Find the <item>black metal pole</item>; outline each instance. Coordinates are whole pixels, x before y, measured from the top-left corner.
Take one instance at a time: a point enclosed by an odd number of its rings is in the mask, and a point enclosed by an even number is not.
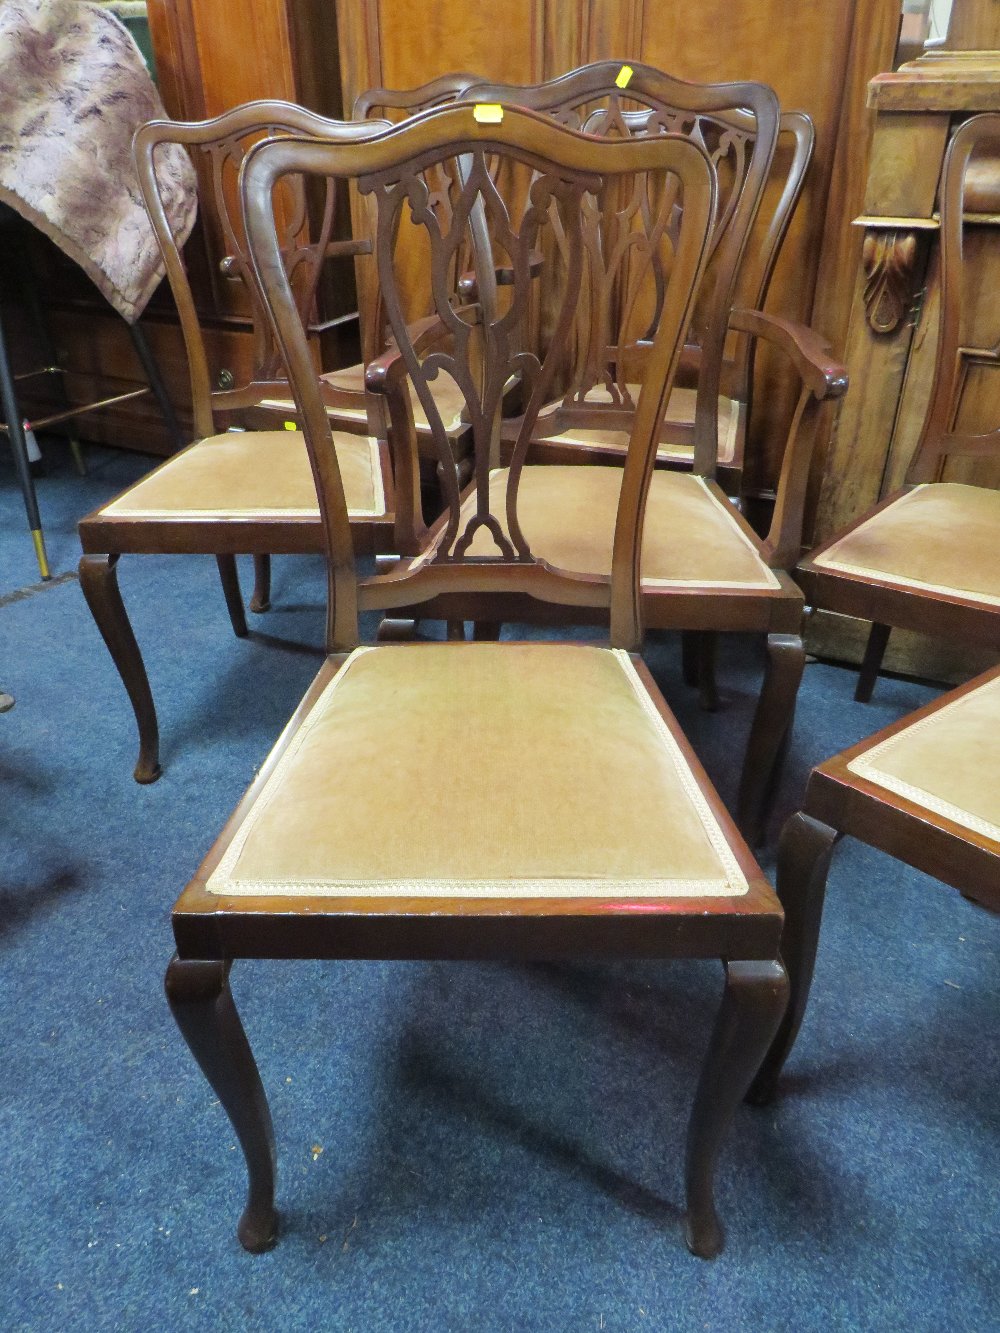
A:
[[[158,402],[169,432],[173,439],[175,449],[180,450],[187,443],[165,386],[157,363],[150,348],[143,329],[136,322],[128,325],[130,335],[137,354],[141,362],[151,389]]]
[[[45,547],[34,484],[29,465],[26,441],[16,395],[13,374],[10,362],[1,309],[0,312],[0,401],[14,458],[15,466],[22,491],[30,530],[42,579],[51,578]]]

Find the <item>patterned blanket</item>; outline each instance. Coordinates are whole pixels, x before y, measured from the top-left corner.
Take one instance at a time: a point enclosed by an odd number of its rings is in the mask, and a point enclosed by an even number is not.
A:
[[[134,39],[116,17],[94,5],[72,0],[0,0],[0,198],[41,230],[82,267],[127,321],[136,321],[161,280],[164,272],[157,244],[143,204],[131,156],[131,138],[141,123],[166,114]],[[167,213],[180,244],[187,238],[196,216],[196,183],[190,160],[182,148],[159,149],[157,162]]]

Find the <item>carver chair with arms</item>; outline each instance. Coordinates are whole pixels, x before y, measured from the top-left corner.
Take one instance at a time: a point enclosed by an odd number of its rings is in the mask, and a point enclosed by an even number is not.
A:
[[[572,127],[610,139],[669,132],[686,134],[706,147],[719,177],[720,198],[707,271],[664,422],[656,463],[714,476],[729,494],[740,494],[755,341],[760,336],[780,339],[779,327],[762,311],[774,266],[800,194],[813,149],[815,135],[809,116],[795,112],[781,114],[773,91],[761,83],[692,84],[649,66],[602,60],[536,86],[476,82],[461,95],[466,100],[527,106]],[[647,339],[655,304],[628,308],[629,287],[611,258],[618,237],[604,241],[602,282],[581,312],[574,358],[561,393],[541,411],[528,461],[579,462],[621,461],[638,386],[628,378],[638,370],[637,349]],[[780,138],[782,179],[772,170]],[[765,194],[769,215],[754,229]],[[517,438],[517,422],[504,426],[507,440]],[[703,372],[709,389],[700,399],[696,391]],[[735,304],[741,313],[726,333]]]
[[[179,313],[191,378],[196,441],[81,521],[80,583],[127,690],[136,716],[140,745],[135,780],[150,783],[160,775],[157,719],[145,667],[118,588],[116,566],[122,554],[215,554],[234,631],[241,636],[248,633],[234,557],[252,553],[258,562],[255,610],[266,605],[270,553],[322,552],[324,536],[303,435],[264,415],[265,429],[226,429],[237,422],[252,424],[261,401],[287,389],[277,347],[248,263],[238,200],[238,172],[246,150],[264,135],[324,133],[350,142],[369,137],[388,126],[331,122],[284,102],[256,102],[202,123],[152,122],[141,128],[134,143],[138,174]],[[201,187],[213,191],[224,233],[223,279],[242,281],[251,307],[254,337],[253,363],[239,384],[230,370],[209,369],[216,346],[201,327],[185,264],[167,221],[154,164],[159,145],[181,143],[192,151],[200,170]],[[346,490],[353,542],[358,552],[418,551],[419,495],[395,485],[387,446],[360,423],[333,435]],[[300,320],[308,321],[321,265],[330,257],[353,255],[368,243],[331,241],[332,199],[329,195],[315,241],[306,239],[305,191],[290,179],[281,205],[284,259],[292,275]]]
[[[946,155],[939,194],[941,271],[940,319],[934,379],[923,428],[903,486],[816,549],[799,564],[800,581],[812,606],[873,622],[855,697],[866,702],[871,696],[892,626],[1000,649],[1000,493],[994,487],[1000,452],[1000,429],[995,427],[996,386],[986,384],[1000,366],[1000,330],[992,287],[969,290],[962,251],[978,218],[965,214],[964,202],[970,157],[1000,154],[1000,116],[989,114],[967,120],[954,135]],[[985,464],[992,475],[990,488],[963,479]]]
[[[740,785],[738,819],[750,840],[759,837],[789,735],[805,656],[801,638],[803,595],[788,572],[801,552],[801,528],[816,409],[821,401],[844,391],[847,376],[815,334],[757,311],[730,313],[736,276],[768,176],[779,129],[779,110],[773,91],[760,84],[690,85],[641,64],[632,68],[626,97],[645,112],[624,107],[616,62],[602,62],[536,88],[478,84],[465,95],[471,100],[522,100],[616,142],[682,130],[694,143],[711,145],[713,164],[722,166],[726,188],[710,241],[708,285],[694,311],[684,353],[696,373],[693,432],[676,436],[669,405],[658,444],[658,462],[690,465],[690,472],[657,466],[650,481],[642,561],[643,619],[647,627],[701,634],[706,648],[717,631],[758,631],[768,636],[765,675],[748,742]],[[650,340],[660,313],[665,259],[649,241],[649,206],[639,197],[609,197],[587,206],[588,261],[569,353],[555,370],[573,375],[562,398],[549,397],[533,427],[527,463],[520,480],[522,508],[532,548],[553,562],[609,573],[622,458]],[[714,480],[720,416],[720,391],[728,327],[773,337],[791,359],[803,385],[784,455],[772,527],[767,539],[759,538]],[[591,624],[594,616],[578,607],[555,607],[492,591],[486,597],[444,597],[408,615],[474,621],[478,637],[497,636],[502,621]],[[547,284],[558,284],[565,265],[556,228],[533,299],[546,302]],[[782,231],[777,225],[767,239],[764,263],[750,283],[756,292],[767,282]],[[503,455],[509,460],[524,418],[502,423]],[[592,464],[566,477],[562,471],[575,463]],[[788,189],[794,200],[801,176]]]
[[[782,916],[775,899],[636,654],[641,638],[638,561],[643,506],[660,419],[705,256],[715,191],[704,151],[679,137],[609,146],[516,108],[485,124],[468,105],[432,111],[365,145],[276,140],[253,149],[242,173],[248,235],[261,286],[268,296],[314,468],[329,545],[331,655],[255,782],[173,910],[177,951],[165,978],[173,1014],[236,1129],[250,1172],[249,1199],[238,1232],[247,1249],[264,1249],[275,1239],[274,1142],[264,1092],[228,987],[229,966],[239,957],[447,959],[694,956],[724,960],[726,989],[692,1112],[687,1157],[687,1240],[697,1255],[712,1256],[723,1243],[711,1186],[722,1136],[785,1007],[785,975],[776,954]],[[392,424],[410,412],[410,389],[425,406],[442,465],[450,447],[427,383],[446,369],[462,387],[473,426],[475,514],[467,521],[454,471],[446,488],[447,532],[419,566],[357,580],[342,485],[321,396],[281,261],[272,213],[272,189],[288,171],[356,184],[376,205],[379,280],[398,349],[368,368],[368,386],[385,395]],[[526,424],[500,504],[491,482],[506,384],[516,372],[533,381],[526,422],[546,399],[547,379],[571,324],[584,248],[583,199],[632,174],[647,178],[650,199],[683,198],[683,215],[668,238],[674,260],[625,462],[611,576],[551,565],[532,552],[519,521],[518,471],[531,433]],[[358,646],[358,608],[389,608],[454,588],[487,589],[494,585],[557,601],[602,604],[610,614],[610,646],[532,643],[449,643]],[[399,304],[393,259],[401,209],[426,233],[438,318],[452,332],[451,351],[423,354]],[[533,250],[555,215],[569,238],[570,260],[550,349],[541,361],[522,346]],[[443,278],[474,214],[481,209],[507,253],[510,281],[499,300],[491,262],[477,254],[478,306],[459,312]],[[441,228],[419,173],[459,154],[469,163],[446,229]],[[513,175],[532,173],[532,206],[511,215],[490,173],[496,161]]]

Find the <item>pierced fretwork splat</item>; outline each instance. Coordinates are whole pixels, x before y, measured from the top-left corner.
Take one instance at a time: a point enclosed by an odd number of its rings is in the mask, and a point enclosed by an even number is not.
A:
[[[526,203],[516,226],[496,184],[497,163],[480,148],[462,156],[460,173],[452,175],[448,210],[428,182],[429,171],[359,181],[360,190],[374,194],[377,204],[376,257],[387,315],[415,393],[430,423],[447,509],[446,527],[432,559],[442,562],[477,561],[530,562],[533,556],[517,518],[517,479],[537,413],[552,391],[553,371],[566,344],[585,277],[585,222],[588,199],[603,188],[598,179],[582,174],[567,180],[543,171],[531,174]],[[449,336],[445,347],[419,355],[399,299],[395,274],[396,244],[402,225],[422,227],[429,256],[434,313]],[[526,326],[535,260],[543,232],[557,224],[566,258],[554,334],[542,358],[526,347]],[[438,374],[448,374],[461,390],[473,436],[473,515],[465,514],[443,422],[429,385]],[[506,393],[518,382],[527,401],[522,444],[516,451],[503,515],[491,509],[491,477],[499,463],[500,424]],[[470,255],[477,299],[474,305],[459,306],[449,275]],[[498,267],[503,269],[504,285],[497,284]]]

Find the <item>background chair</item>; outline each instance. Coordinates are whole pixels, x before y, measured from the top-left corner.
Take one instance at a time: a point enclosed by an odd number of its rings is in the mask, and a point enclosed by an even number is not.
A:
[[[770,1101],[801,1024],[810,992],[831,855],[837,838],[853,836],[955,887],[985,907],[1000,911],[1000,803],[997,780],[1000,762],[1000,669],[994,669],[818,766],[810,774],[802,809],[791,817],[781,835],[777,873],[778,892],[786,913],[781,955],[789,971],[791,994],[788,1010],[749,1096],[758,1103]]]
[[[261,401],[281,391],[284,381],[276,345],[248,263],[238,205],[237,174],[248,147],[264,135],[326,133],[352,142],[373,135],[379,126],[333,123],[286,103],[259,101],[202,123],[151,122],[138,131],[135,148],[140,183],[161,249],[182,326],[190,369],[196,441],[81,521],[80,585],[128,692],[136,716],[140,745],[135,780],[149,783],[159,776],[157,719],[144,665],[118,588],[116,567],[121,554],[215,554],[235,634],[248,633],[234,557],[245,552],[260,558],[255,610],[266,606],[269,554],[321,552],[323,531],[303,437],[299,431],[282,429],[225,431],[230,422],[248,420]],[[223,374],[214,388],[207,341],[199,321],[184,263],[167,220],[154,163],[158,146],[174,142],[197,150],[202,188],[214,191],[226,234],[225,278],[243,281],[251,307],[255,338],[255,362],[239,385]],[[368,434],[363,425],[334,436],[348,498],[353,543],[360,552],[419,548],[414,526],[420,520],[419,495],[396,491],[386,443]],[[331,241],[332,196],[327,198],[316,240],[309,240],[305,196],[301,186],[289,181],[281,205],[284,260],[294,281],[300,321],[308,321],[320,267],[329,256],[352,256],[368,242]]]
[[[179,1026],[230,1117],[246,1157],[251,1185],[238,1236],[248,1249],[264,1249],[275,1240],[274,1143],[264,1091],[228,989],[230,963],[243,956],[350,958],[513,958],[717,956],[725,960],[727,988],[692,1113],[686,1171],[688,1244],[706,1258],[722,1246],[711,1185],[721,1137],[785,1006],[785,978],[777,957],[778,905],[635,653],[642,633],[637,571],[643,504],[662,414],[707,248],[714,179],[702,149],[676,137],[611,146],[516,109],[484,124],[469,105],[442,108],[364,145],[272,140],[251,152],[243,176],[249,240],[262,288],[269,298],[316,476],[328,538],[330,580],[329,659],[256,781],[173,911],[178,953],[167,970],[167,993]],[[448,534],[417,568],[356,580],[341,477],[321,396],[282,261],[271,210],[274,183],[288,171],[354,181],[377,202],[380,237],[393,237],[404,206],[427,235],[439,318],[452,332],[452,351],[422,355],[399,304],[392,244],[378,245],[379,280],[398,347],[368,368],[367,385],[387,397],[391,421],[412,412],[404,375],[427,413],[447,484]],[[683,197],[669,282],[625,463],[611,577],[551,566],[532,553],[519,526],[516,474],[555,359],[570,330],[584,255],[582,212],[587,192],[644,172],[662,203],[668,189]],[[357,611],[456,587],[482,591],[494,584],[548,599],[605,605],[610,611],[611,646],[452,643],[358,648]],[[571,257],[552,344],[540,362],[524,349],[520,335],[538,234],[553,223],[550,198],[569,241]],[[479,315],[455,313],[442,277],[479,204],[506,239],[511,271],[508,309],[493,305],[493,265],[478,256]],[[428,385],[444,369],[462,386],[473,427],[476,512],[466,523],[445,430]],[[490,473],[508,378],[533,368],[535,388],[500,515],[491,504]],[[418,171],[461,154],[469,169],[448,230],[440,231]],[[499,158],[502,179],[534,170],[537,207],[524,216],[508,213],[490,167]]]
[[[986,115],[971,118],[955,133],[946,155],[940,190],[941,242],[941,313],[935,372],[928,410],[904,486],[812,552],[799,566],[800,581],[812,606],[873,621],[856,693],[858,701],[870,700],[892,626],[1000,649],[1000,493],[961,479],[975,476],[974,462],[1000,456],[1000,430],[982,420],[982,378],[996,370],[999,335],[994,302],[965,289],[963,267],[964,200],[967,168],[972,155],[1000,147],[1000,116]]]
[[[587,132],[611,138],[669,132],[687,133],[705,145],[720,176],[720,203],[708,272],[664,422],[657,464],[697,470],[717,478],[728,494],[740,494],[755,344],[770,328],[768,316],[752,329],[725,329],[732,308],[762,312],[775,263],[801,191],[814,146],[813,124],[804,113],[779,113],[773,92],[761,83],[691,84],[645,65],[603,61],[538,85],[474,84],[461,95],[467,100],[525,105]],[[607,264],[604,288],[582,312],[575,355],[563,393],[542,409],[530,461],[579,462],[620,461],[637,386],[628,379],[637,370],[637,348],[648,335],[649,307],[629,308],[617,264]],[[703,373],[715,389],[698,398],[696,388]],[[773,169],[779,136],[783,136],[780,177]],[[763,201],[767,207],[766,227],[753,228]],[[516,423],[504,428],[508,439],[516,438]],[[704,442],[696,452],[695,436]]]
[[[385,350],[390,334],[373,261],[367,249],[356,256],[355,268],[362,360],[357,364],[323,373],[322,378],[328,413],[335,429],[359,430],[369,422],[381,439],[386,438],[387,426],[382,416],[382,400],[367,393],[364,380],[366,366]],[[476,75],[459,72],[444,75],[412,89],[370,89],[358,96],[352,111],[352,120],[381,127],[454,100],[480,77]],[[460,391],[447,376],[439,376],[431,388],[446,428],[454,460],[466,481],[468,477],[469,427],[463,416],[463,402]],[[414,256],[401,290],[410,321],[417,322],[427,316],[433,306],[420,256]],[[436,460],[431,442],[431,429],[419,403],[414,403],[414,414],[425,479],[430,484]],[[441,163],[434,181],[434,203],[445,214],[451,202],[450,184],[457,178],[457,163]],[[366,203],[354,195],[351,200],[352,231],[356,240],[370,239],[372,220]],[[454,260],[448,280],[454,289],[469,260],[464,251]],[[288,398],[264,403],[284,417],[294,412],[294,404]]]
[[[741,828],[752,841],[760,836],[791,728],[805,654],[800,634],[804,598],[788,572],[801,551],[801,528],[817,406],[846,389],[846,374],[813,332],[749,309],[730,314],[736,277],[768,176],[779,128],[779,111],[772,91],[759,84],[689,85],[646,66],[634,66],[625,92],[617,85],[622,66],[604,61],[534,89],[478,84],[465,95],[471,100],[533,101],[555,116],[609,137],[651,137],[678,129],[699,144],[709,143],[726,183],[713,233],[707,295],[701,296],[685,349],[697,371],[692,472],[655,470],[649,496],[641,571],[646,625],[701,634],[703,678],[710,683],[711,633],[756,630],[767,635],[767,665],[744,761],[738,811]],[[587,208],[588,261],[572,343],[555,373],[570,371],[569,387],[561,399],[550,398],[537,417],[520,486],[530,544],[552,562],[609,573],[623,440],[627,439],[651,331],[656,328],[667,256],[659,252],[665,241],[652,225],[648,199],[605,197]],[[766,336],[782,347],[802,377],[800,400],[786,447],[771,531],[760,539],[714,480],[724,348],[729,328]],[[476,622],[478,637],[497,636],[501,621],[590,623],[581,607],[546,608],[527,598],[497,596],[475,598],[444,597],[409,614]],[[539,299],[545,304],[545,285],[559,281],[563,263],[556,234],[542,268]],[[573,456],[577,462],[617,464],[587,467],[571,478],[551,471]],[[508,458],[523,427],[523,418],[503,423]],[[545,454],[562,426],[576,419],[554,455]],[[545,307],[530,335],[555,316]],[[660,462],[675,449],[661,437]],[[764,268],[769,273],[777,241],[773,237]],[[415,428],[398,422],[399,436]]]

